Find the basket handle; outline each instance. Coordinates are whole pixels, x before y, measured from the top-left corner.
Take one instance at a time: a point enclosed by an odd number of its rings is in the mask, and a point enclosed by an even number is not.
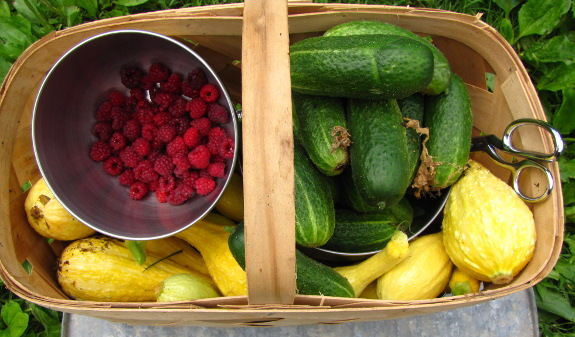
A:
[[[295,225],[293,143],[289,49],[287,0],[246,0],[244,6],[242,48],[242,131],[244,190],[244,214],[246,249],[246,265],[249,304],[292,304],[295,296]]]

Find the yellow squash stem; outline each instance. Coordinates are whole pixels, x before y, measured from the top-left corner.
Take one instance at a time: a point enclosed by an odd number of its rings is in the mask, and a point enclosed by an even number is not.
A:
[[[358,297],[368,285],[398,264],[409,255],[409,245],[407,235],[401,231],[397,231],[392,237],[384,249],[367,259],[359,263],[353,265],[333,268],[333,269],[346,278],[352,286]]]
[[[209,272],[223,296],[235,296],[247,294],[247,277],[245,272],[236,261],[231,252],[228,245],[228,239],[231,233],[226,230],[226,226],[235,226],[234,222],[220,215],[214,213],[210,213],[201,220],[196,223],[185,230],[176,234],[175,236],[189,243],[199,251],[204,259]]]

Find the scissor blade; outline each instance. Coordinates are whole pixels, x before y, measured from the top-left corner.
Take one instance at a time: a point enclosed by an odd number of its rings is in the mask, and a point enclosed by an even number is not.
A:
[[[470,152],[484,151],[489,150],[489,148],[494,148],[501,149],[502,143],[500,139],[493,135],[489,135],[485,136],[476,137],[472,138]]]

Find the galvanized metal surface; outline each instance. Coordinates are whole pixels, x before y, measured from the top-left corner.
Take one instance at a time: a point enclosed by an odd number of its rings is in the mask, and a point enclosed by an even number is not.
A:
[[[277,337],[298,336],[347,337],[352,336],[369,337],[373,336],[416,337],[434,336],[451,337],[467,336],[474,337],[504,337],[513,336],[522,337],[539,336],[537,312],[533,289],[529,289],[473,306],[433,314],[390,320],[372,322],[350,323],[335,325],[314,325],[268,328],[235,327],[229,328],[138,326],[115,323],[87,316],[65,314],[62,329],[62,337],[142,337],[161,336],[178,337],[183,336],[206,337],[255,337],[272,336]]]

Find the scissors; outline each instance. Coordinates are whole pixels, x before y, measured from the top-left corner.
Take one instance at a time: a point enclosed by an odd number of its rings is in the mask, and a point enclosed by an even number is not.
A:
[[[501,139],[493,135],[477,137],[472,139],[471,148],[471,152],[482,151],[486,153],[499,165],[512,171],[513,175],[513,188],[518,195],[525,201],[531,203],[536,203],[544,200],[550,195],[554,187],[554,178],[550,170],[539,162],[555,162],[564,149],[564,143],[559,132],[547,123],[540,120],[530,119],[518,119],[509,124],[506,128]],[[535,126],[539,127],[549,135],[553,142],[552,152],[548,153],[542,153],[531,151],[518,150],[513,144],[512,138],[514,132],[522,126],[527,125]],[[547,189],[541,195],[534,197],[529,197],[522,192],[519,186],[519,182],[521,174],[527,168],[532,168],[537,169],[543,172],[547,179]],[[510,162],[503,159],[500,155],[498,151],[520,156],[527,159],[516,162]]]

